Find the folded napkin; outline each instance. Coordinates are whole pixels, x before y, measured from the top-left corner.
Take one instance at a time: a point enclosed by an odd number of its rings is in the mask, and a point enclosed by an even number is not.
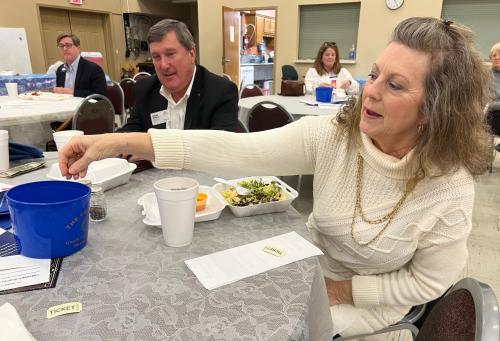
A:
[[[23,323],[16,310],[10,303],[4,303],[0,308],[0,340],[32,341],[37,341],[26,328]]]
[[[9,142],[9,160],[12,161],[28,159],[41,158],[43,157],[43,151],[35,147],[29,145],[25,145],[11,142]]]

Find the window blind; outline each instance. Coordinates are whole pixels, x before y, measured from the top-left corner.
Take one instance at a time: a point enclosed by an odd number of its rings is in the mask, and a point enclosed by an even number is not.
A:
[[[451,20],[469,27],[474,31],[476,46],[485,59],[489,59],[489,53],[492,46],[496,43],[500,41],[500,0],[444,0],[443,3],[441,18]]]
[[[300,5],[300,19],[299,46],[298,59],[314,59],[321,44],[326,41],[331,42],[336,42],[339,48],[339,54],[341,59],[347,59],[349,51],[353,43],[357,48],[357,40],[359,19],[360,5],[359,1],[354,3],[342,3],[322,5]]]

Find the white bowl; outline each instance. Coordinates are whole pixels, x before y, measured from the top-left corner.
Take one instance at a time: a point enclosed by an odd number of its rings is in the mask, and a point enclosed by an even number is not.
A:
[[[206,206],[204,210],[195,213],[195,222],[200,222],[218,219],[222,211],[226,205],[226,203],[222,196],[212,187],[200,185],[198,191],[205,193],[208,195]],[[142,214],[145,216],[143,221],[146,225],[157,226],[161,227],[161,223],[156,195],[153,191],[145,194],[138,199],[138,205],[142,206],[143,210]]]
[[[102,187],[104,191],[108,190],[128,182],[133,171],[136,169],[137,165],[133,163],[129,163],[127,160],[118,158],[109,158],[90,163],[85,179],[87,179],[91,181],[93,185],[97,185]],[[58,164],[53,164],[50,169],[47,175],[48,178],[56,180],[66,180],[61,174]]]
[[[240,178],[231,180],[231,182],[237,183],[241,181],[253,179],[257,180],[262,179],[263,182],[268,183],[272,181],[276,181],[287,195],[287,199],[273,202],[244,206],[237,206],[231,205],[226,202],[227,205],[233,214],[238,217],[243,217],[261,214],[281,212],[286,211],[294,200],[298,197],[298,192],[280,179],[274,176],[251,176],[253,177]],[[230,186],[219,183],[213,186],[220,193]]]

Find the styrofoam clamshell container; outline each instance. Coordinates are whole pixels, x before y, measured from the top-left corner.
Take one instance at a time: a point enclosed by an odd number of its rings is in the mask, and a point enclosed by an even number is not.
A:
[[[128,182],[133,171],[136,169],[137,165],[133,163],[129,163],[127,160],[118,158],[107,158],[99,161],[95,161],[89,164],[87,174],[84,179],[87,179],[91,181],[93,185],[97,185],[103,188],[104,191],[108,190]],[[54,180],[67,180],[61,174],[58,164],[53,164],[48,172],[47,177]]]
[[[243,181],[254,179],[258,180],[261,179],[265,183],[269,183],[272,181],[276,181],[288,197],[287,199],[273,202],[244,206],[236,206],[228,204],[227,205],[233,214],[238,217],[243,217],[262,214],[281,212],[286,211],[294,200],[298,197],[298,192],[280,179],[274,176],[253,176],[230,180],[230,182],[236,184]],[[219,193],[221,193],[230,186],[220,183],[213,186]]]

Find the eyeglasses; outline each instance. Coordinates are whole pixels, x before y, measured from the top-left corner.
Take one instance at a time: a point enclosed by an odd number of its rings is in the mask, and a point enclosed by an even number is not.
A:
[[[69,49],[73,47],[75,45],[71,43],[66,43],[68,44],[60,44],[56,46],[60,49]]]

